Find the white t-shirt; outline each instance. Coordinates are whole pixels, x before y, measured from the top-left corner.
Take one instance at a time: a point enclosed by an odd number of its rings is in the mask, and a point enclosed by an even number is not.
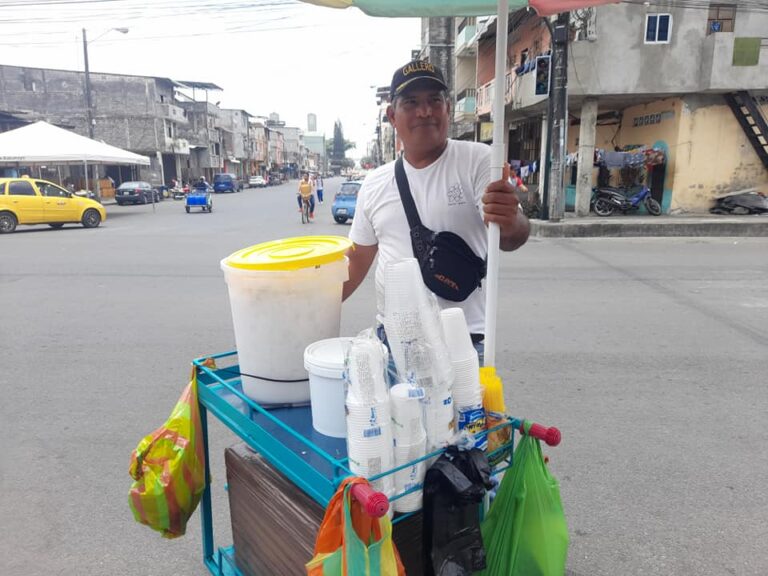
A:
[[[446,148],[440,157],[428,167],[417,169],[404,160],[405,170],[417,210],[424,225],[435,232],[450,231],[461,236],[479,257],[487,258],[487,230],[483,220],[481,199],[490,178],[490,147],[481,143],[453,140],[449,140]],[[384,320],[384,292],[385,270],[389,263],[403,258],[414,257],[408,224],[395,179],[394,161],[378,168],[367,176],[358,193],[357,206],[349,236],[354,243],[365,246],[378,245],[378,258],[375,277],[379,322]],[[463,302],[453,302],[437,297],[441,308],[461,307],[464,311],[470,331],[474,333],[484,333],[485,294],[481,286]]]

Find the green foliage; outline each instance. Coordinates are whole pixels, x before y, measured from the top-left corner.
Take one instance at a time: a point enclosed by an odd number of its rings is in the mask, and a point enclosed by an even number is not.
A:
[[[333,164],[341,165],[341,161],[345,158],[347,151],[356,147],[354,143],[343,138],[343,129],[340,121],[336,120],[334,127],[334,137],[326,141],[326,151],[328,156]]]

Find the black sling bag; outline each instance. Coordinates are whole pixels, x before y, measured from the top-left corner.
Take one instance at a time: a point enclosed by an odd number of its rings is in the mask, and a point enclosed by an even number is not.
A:
[[[401,156],[395,162],[395,175],[398,188],[410,229],[411,242],[414,254],[419,263],[423,280],[426,286],[436,295],[450,301],[459,302],[466,300],[475,289],[479,287],[486,274],[486,262],[477,256],[463,239],[455,233],[445,231],[436,233],[423,225],[417,211],[410,189]]]

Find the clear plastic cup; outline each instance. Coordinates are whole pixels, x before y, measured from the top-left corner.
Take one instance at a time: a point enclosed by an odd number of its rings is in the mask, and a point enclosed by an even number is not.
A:
[[[452,361],[463,360],[477,354],[473,345],[463,310],[460,308],[448,308],[442,310],[440,316],[444,336],[449,356]]]

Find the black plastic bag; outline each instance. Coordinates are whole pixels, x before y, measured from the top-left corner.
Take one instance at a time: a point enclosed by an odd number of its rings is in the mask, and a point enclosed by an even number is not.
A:
[[[485,453],[477,449],[461,451],[451,445],[426,473],[424,484],[423,529],[424,575],[441,576],[469,576],[475,571],[485,569],[485,555],[480,528],[480,505],[487,489],[493,486],[490,480],[490,468]]]

